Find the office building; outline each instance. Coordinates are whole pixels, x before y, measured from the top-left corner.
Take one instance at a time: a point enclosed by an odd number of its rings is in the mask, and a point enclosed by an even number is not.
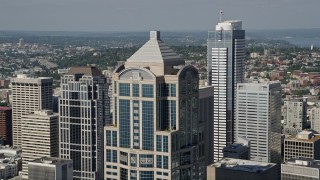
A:
[[[72,160],[68,159],[64,159],[53,157],[41,157],[43,158],[36,159],[28,163],[28,169],[29,179],[32,180],[72,180],[73,178],[73,165]]]
[[[314,107],[313,106],[310,110],[310,113],[309,120],[311,123],[311,129],[318,133],[320,133],[320,107],[318,106]]]
[[[274,163],[268,163],[246,160],[230,158],[223,158],[223,159],[215,163],[208,166],[207,169],[207,180],[237,180],[241,179],[250,180],[275,180],[279,179],[278,171],[279,167]]]
[[[110,124],[109,115],[109,98],[107,95],[108,86],[106,79],[98,69],[96,66],[87,66],[85,67],[72,67],[67,73],[62,76],[61,83],[61,96],[59,102],[59,139],[60,158],[69,159],[73,159],[73,179],[84,179],[88,180],[103,179],[103,147],[104,135],[103,130],[104,124]]]
[[[113,102],[114,112],[112,125],[105,127],[105,179],[186,179],[205,179],[205,151],[200,149],[199,145],[204,141],[204,129],[199,128],[200,125],[198,113],[199,85],[199,75],[197,69],[190,65],[185,65],[185,62],[160,39],[160,32],[156,31],[150,31],[150,40],[145,44],[122,65],[115,70],[113,76]]]
[[[22,123],[21,116],[34,112],[35,110],[46,109],[52,109],[52,89],[53,79],[44,77],[37,78],[33,78],[28,76],[24,74],[21,74],[16,77],[11,79],[12,89],[12,114],[13,146],[21,147],[22,142],[21,141],[21,125]]]
[[[308,131],[302,131],[296,135],[285,138],[284,143],[284,160],[286,161],[292,158],[309,158],[313,159],[320,160],[320,150],[319,152],[320,146],[320,135],[317,135],[312,132]]]
[[[0,145],[7,145],[12,146],[12,109],[9,107],[0,107],[0,137],[2,141],[2,143],[0,143]]]
[[[294,158],[285,162],[285,164],[281,164],[281,180],[320,180],[320,161],[307,158]]]
[[[58,118],[58,114],[54,114],[51,110],[38,110],[26,115],[22,115],[21,118],[23,119],[21,132],[22,138],[22,157],[23,161],[22,172],[24,178],[28,178],[28,162],[32,161],[35,159],[47,156],[52,157],[58,157]]]
[[[7,146],[0,146],[0,179],[6,180],[17,176],[19,175],[19,171],[21,171],[21,162],[22,164],[21,155],[22,150],[18,148],[14,148]]]
[[[250,149],[248,145],[246,145],[239,143],[236,143],[229,145],[224,148],[223,147],[223,152],[224,158],[229,158],[242,159],[249,160],[250,158]]]
[[[241,83],[237,85],[237,97],[236,112],[237,116],[236,121],[236,138],[244,138],[250,141],[250,160],[265,162],[277,163],[281,161],[281,90],[281,86],[280,82],[268,82],[266,83]]]
[[[307,99],[292,99],[290,100],[284,101],[283,110],[282,114],[283,116],[284,123],[283,124],[284,133],[293,135],[298,133],[305,129],[307,126]]]
[[[208,32],[207,60],[208,66],[208,85],[213,86],[214,90],[213,113],[213,122],[210,130],[213,134],[213,140],[211,143],[213,144],[211,152],[213,156],[212,162],[219,160],[223,157],[223,148],[233,143],[234,139],[235,102],[236,96],[236,84],[244,81],[245,69],[244,61],[245,59],[245,32],[242,28],[242,21],[237,21],[231,20],[229,21],[221,22],[217,24],[214,32]]]

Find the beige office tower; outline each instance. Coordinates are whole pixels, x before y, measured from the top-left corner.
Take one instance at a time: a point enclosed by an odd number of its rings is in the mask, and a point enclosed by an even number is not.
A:
[[[18,75],[18,77],[11,79],[12,89],[12,108],[13,144],[14,146],[21,147],[21,116],[28,114],[40,109],[52,109],[52,89],[53,79],[48,77],[32,78],[25,75]]]
[[[113,78],[113,120],[112,125],[105,126],[105,162],[104,166],[105,170],[105,179],[112,179],[149,180],[158,179],[187,180],[196,179],[200,180],[205,179],[205,151],[204,147],[205,129],[200,127],[205,123],[200,121],[198,108],[199,100],[199,75],[197,69],[190,65],[185,65],[184,61],[160,39],[160,32],[156,31],[150,31],[150,40],[145,44],[122,65],[114,71]]]
[[[52,112],[52,110],[39,110],[32,113],[25,115],[21,116],[23,120],[22,123],[21,134],[22,138],[21,139],[22,143],[21,146],[23,150],[22,155],[22,168],[23,178],[28,178],[28,163],[36,159],[44,157],[58,157],[58,114]]]

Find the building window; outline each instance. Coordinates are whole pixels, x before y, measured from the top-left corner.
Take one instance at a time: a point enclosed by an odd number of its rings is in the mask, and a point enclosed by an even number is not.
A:
[[[154,179],[154,172],[152,171],[140,171],[140,180],[150,180]]]
[[[154,98],[153,97],[153,85],[149,84],[142,84],[142,97]]]
[[[163,156],[163,169],[168,169],[168,156]]]
[[[153,163],[154,165],[153,159],[153,155],[151,154],[141,154],[139,157],[140,167],[151,168],[153,168]]]
[[[160,155],[155,156],[157,157],[157,168],[162,168],[162,156]]]
[[[142,144],[143,150],[153,150],[154,148],[154,124],[153,126],[154,121],[153,104],[153,102],[151,101],[142,101]]]
[[[130,148],[130,110],[130,100],[124,100],[120,99],[119,102],[119,135],[120,147],[129,148]]]
[[[168,152],[168,136],[163,136],[163,152]]]
[[[118,82],[114,81],[114,94],[118,93],[117,92],[117,83]]]
[[[162,136],[158,135],[156,137],[156,149],[158,152],[162,152]]]
[[[130,96],[130,84],[128,83],[119,83],[119,96]]]
[[[135,97],[139,97],[139,84],[133,84],[132,86],[133,96]]]

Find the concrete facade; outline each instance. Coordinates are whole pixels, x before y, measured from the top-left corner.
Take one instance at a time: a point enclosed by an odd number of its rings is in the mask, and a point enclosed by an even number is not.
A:
[[[21,140],[22,138],[21,133],[22,125],[21,116],[31,113],[36,110],[45,109],[52,110],[52,97],[53,89],[52,91],[53,79],[51,78],[47,78],[43,77],[37,78],[32,78],[25,75],[18,75],[18,78],[11,78],[12,90],[12,110],[13,142],[13,146],[21,147],[22,142]]]
[[[23,151],[22,154],[23,161],[22,172],[23,178],[28,178],[28,162],[32,161],[38,158],[41,158],[46,156],[53,157],[58,157],[58,141],[58,114],[53,113],[52,110],[39,110],[27,115],[22,115],[21,118],[23,119],[21,132],[22,138],[22,144],[21,146]]]
[[[73,180],[73,165],[72,160],[63,159],[54,157],[43,157],[39,159],[36,159],[28,163],[28,169],[29,179],[32,180]]]
[[[281,180],[319,180],[320,178],[320,161],[307,158],[295,158],[288,160],[285,164],[281,164]]]
[[[284,160],[286,161],[292,158],[309,158],[313,159],[320,160],[320,150],[319,152],[320,146],[320,135],[307,131],[302,131],[296,135],[285,138],[284,143]]]
[[[283,113],[282,111],[284,121],[283,128],[285,134],[289,134],[293,135],[298,133],[305,129],[307,126],[307,99],[293,99],[285,101],[284,102],[283,109]]]
[[[250,160],[264,162],[279,163],[281,160],[281,86],[279,82],[270,82],[266,83],[241,83],[237,85],[236,124],[236,139],[240,138],[244,138],[250,141]]]

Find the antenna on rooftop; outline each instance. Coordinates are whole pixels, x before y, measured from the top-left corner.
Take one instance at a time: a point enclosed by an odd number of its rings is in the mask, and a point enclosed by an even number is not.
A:
[[[220,22],[222,22],[222,17],[223,13],[222,9],[220,9]]]

